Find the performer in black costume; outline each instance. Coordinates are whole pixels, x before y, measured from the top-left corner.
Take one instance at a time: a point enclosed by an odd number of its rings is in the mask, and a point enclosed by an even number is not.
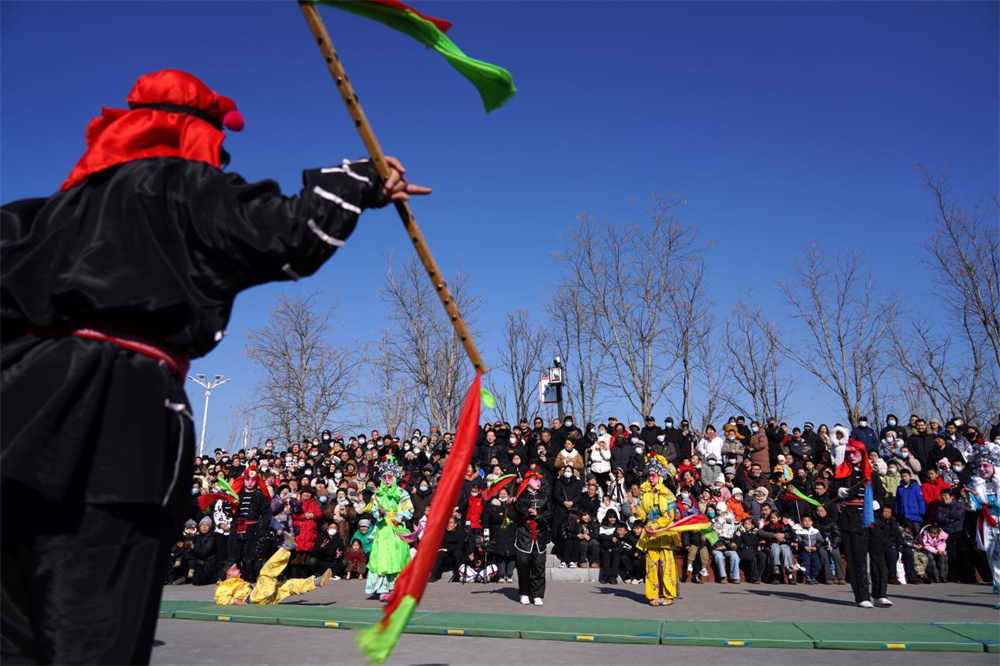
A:
[[[873,512],[875,503],[884,504],[885,494],[878,473],[873,471],[866,454],[864,443],[849,439],[846,448],[844,462],[836,469],[834,483],[841,508],[840,512],[841,546],[846,557],[847,567],[856,603],[862,608],[889,607],[893,605],[887,597],[887,569],[881,542],[872,526],[864,520],[865,488],[870,483]],[[869,583],[869,563],[872,576]]]
[[[240,130],[244,123],[234,103],[186,72],[165,70],[139,78],[128,97],[129,109],[105,109],[87,128],[87,150],[58,193],[46,199],[19,200],[3,207],[0,217],[0,397],[4,409],[0,438],[0,494],[5,507],[31,507],[31,511],[6,511],[0,529],[0,658],[3,662],[108,663],[149,662],[168,547],[180,529],[190,502],[186,477],[193,465],[193,422],[183,383],[190,359],[204,356],[222,339],[236,295],[253,285],[311,275],[345,242],[365,209],[430,191],[405,182],[398,161],[384,186],[367,160],[305,171],[300,195],[285,198],[272,180],[249,184],[237,175],[224,172],[223,129]]]
[[[533,603],[537,606],[543,605],[546,582],[545,577],[546,551],[552,514],[551,505],[548,494],[541,491],[541,475],[530,470],[517,493],[514,505],[518,523],[515,538],[516,559],[515,564],[518,575],[518,584],[521,604],[526,605]]]
[[[271,515],[271,501],[266,487],[257,474],[256,464],[252,462],[237,483],[242,482],[242,488],[233,487],[239,493],[235,508],[230,543],[230,564],[235,564],[241,572],[241,577],[248,582],[255,582],[265,558],[267,542],[272,533],[270,525]]]

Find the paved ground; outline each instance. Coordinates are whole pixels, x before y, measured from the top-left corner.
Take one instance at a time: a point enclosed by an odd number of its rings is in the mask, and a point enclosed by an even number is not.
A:
[[[589,644],[548,641],[436,636],[404,634],[389,664],[395,666],[410,664],[442,664],[488,666],[510,666],[514,664],[618,664],[633,666],[673,664],[722,666],[765,663],[770,666],[843,666],[876,661],[881,666],[938,666],[945,664],[996,666],[999,655],[985,653],[877,652],[743,648],[716,648],[639,645]],[[354,641],[355,632],[266,625],[218,623],[184,620],[161,620],[151,662],[157,666],[171,664],[279,664],[286,666],[309,664],[361,665]]]
[[[516,585],[464,585],[442,581],[428,585],[420,609],[455,612],[518,613],[535,616],[541,612],[555,616],[573,616],[705,620],[833,621],[838,622],[915,622],[922,623],[948,621],[996,622],[1000,616],[994,606],[997,600],[989,585],[890,585],[889,595],[895,604],[894,608],[865,610],[854,606],[850,585],[759,585],[681,584],[681,598],[673,606],[655,610],[646,605],[642,585],[605,586],[582,583],[550,583],[547,587],[544,608],[518,605]],[[366,600],[361,581],[332,581],[327,587],[284,603],[335,604],[350,608],[381,607],[379,602]],[[213,586],[195,587],[185,585],[164,587],[164,599],[212,600]]]
[[[890,586],[894,608],[865,610],[854,607],[850,586],[681,584],[681,598],[674,606],[655,610],[645,605],[642,585],[605,586],[568,583],[548,584],[544,608],[517,605],[514,585],[465,585],[440,582],[429,585],[421,609],[436,610],[576,616],[698,620],[719,619],[736,620],[875,622],[998,621],[997,600],[988,585],[950,585]],[[905,653],[739,648],[722,649],[695,647],[596,644],[403,634],[391,664],[499,664],[523,663],[628,664],[661,664],[672,659],[687,664],[824,664],[840,666],[877,659],[881,666],[953,663],[997,665],[997,654],[910,652]],[[160,620],[152,662],[156,664],[359,664],[353,631],[181,620]],[[356,608],[381,606],[377,601],[366,601],[361,581],[332,581],[328,587],[294,599],[290,603],[333,605]],[[212,600],[213,587],[169,586],[164,589],[164,599]]]

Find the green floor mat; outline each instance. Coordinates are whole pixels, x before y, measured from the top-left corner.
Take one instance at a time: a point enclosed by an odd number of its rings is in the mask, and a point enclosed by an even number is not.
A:
[[[527,625],[520,633],[522,638],[529,639],[611,643],[659,644],[660,628],[661,621],[657,620],[635,619],[619,619],[571,617],[521,616],[520,620],[528,620]]]
[[[498,615],[471,613],[430,612],[422,616],[412,618],[404,631],[409,633],[490,637],[505,638],[520,638],[520,632],[523,627],[528,626],[528,618],[508,615]]]
[[[986,652],[993,653],[1000,653],[1000,625],[996,624],[980,623],[935,623],[935,624],[964,637],[980,642],[984,645]]]
[[[795,622],[796,626],[813,639],[818,649],[937,651],[960,652],[982,652],[984,648],[982,643],[963,636],[939,626],[928,624],[904,623],[815,623]]]
[[[273,605],[219,606],[211,602],[175,602],[168,606],[161,605],[161,614],[165,611],[171,613],[174,619],[179,619],[253,623],[311,627],[352,629],[368,627],[379,622],[383,615],[381,607],[376,607],[365,609],[339,607],[335,605],[324,605],[285,603]],[[415,611],[414,619],[428,614],[428,611]]]
[[[785,622],[702,621],[663,621],[660,640],[663,645],[673,645],[727,647],[804,648],[813,648],[813,640],[791,623]]]

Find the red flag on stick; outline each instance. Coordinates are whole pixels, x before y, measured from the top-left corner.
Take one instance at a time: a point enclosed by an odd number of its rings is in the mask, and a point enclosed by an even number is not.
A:
[[[381,622],[359,634],[357,639],[361,652],[370,663],[380,664],[389,657],[421,598],[430,577],[445,530],[459,496],[466,470],[471,459],[479,427],[481,392],[481,374],[478,373],[466,396],[460,416],[452,449],[432,500],[430,513],[416,555],[401,572],[387,604]]]

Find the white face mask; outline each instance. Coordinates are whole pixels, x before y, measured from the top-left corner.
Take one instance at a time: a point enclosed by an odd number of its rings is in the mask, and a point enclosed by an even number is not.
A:
[[[509,443],[512,444],[512,445],[517,443],[517,439],[514,437],[510,437],[509,439]]]
[[[866,427],[867,425],[867,421],[861,420],[863,421],[859,421],[859,426],[862,427]]]
[[[568,420],[566,421],[565,421],[564,425],[568,428],[573,426],[573,422],[569,420]]]
[[[331,528],[327,530],[327,531],[330,536],[332,536],[336,534],[336,529],[332,528]]]
[[[573,472],[570,470],[566,470],[563,475],[565,478],[569,478],[573,476]]]
[[[658,434],[657,439],[659,442],[664,442],[665,440],[665,435],[659,435]]]

